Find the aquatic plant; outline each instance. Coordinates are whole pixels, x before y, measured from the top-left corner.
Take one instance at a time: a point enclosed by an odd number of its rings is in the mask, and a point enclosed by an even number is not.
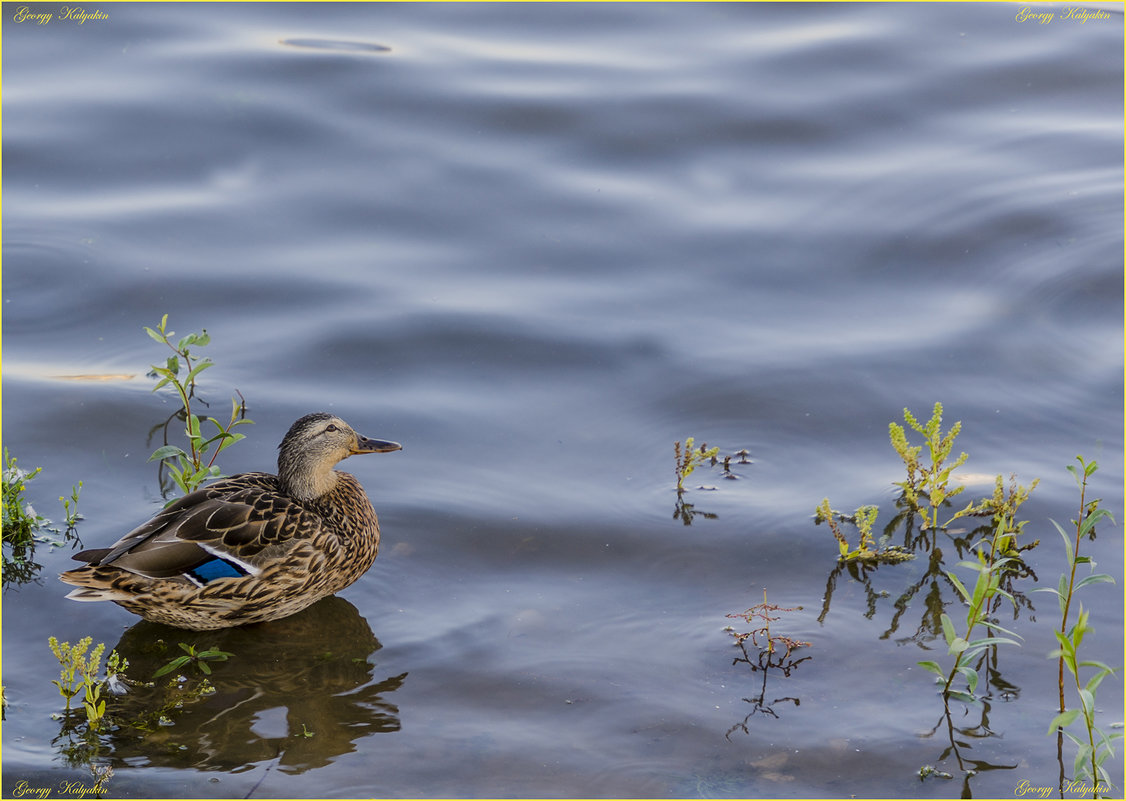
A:
[[[705,462],[717,458],[719,451],[718,446],[708,449],[706,443],[701,445],[698,449],[694,448],[694,438],[689,437],[685,440],[683,451],[680,440],[676,442],[674,448],[676,460],[677,492],[682,495],[685,491],[684,481],[697,467]]]
[[[143,327],[150,337],[174,351],[163,365],[152,365],[150,375],[158,380],[152,392],[171,385],[182,406],[165,424],[166,443],[154,451],[148,461],[159,461],[182,492],[188,494],[205,481],[223,476],[215,462],[219,453],[244,438],[244,434],[233,432],[234,427],[254,422],[245,417],[246,404],[240,393],[233,401],[229,421],[222,425],[216,418],[195,413],[192,404],[195,399],[198,376],[214,364],[209,358],[196,356],[190,349],[209,345],[210,337],[205,329],[200,333],[192,333],[173,343],[174,332],[167,329],[168,314],[164,314],[158,328]],[[184,422],[189,450],[167,442],[167,424],[177,417]],[[203,423],[210,423],[216,432],[207,438],[203,433]]]
[[[33,545],[35,535],[46,519],[40,515],[22,498],[27,484],[41,474],[42,468],[38,467],[29,472],[18,469],[15,458],[10,456],[6,446],[3,450],[4,461],[2,497],[3,513],[3,543],[10,545]]]
[[[944,503],[964,490],[964,485],[950,490],[949,485],[951,472],[966,461],[968,456],[965,452],[948,464],[954,441],[961,429],[961,422],[956,422],[946,433],[941,432],[943,405],[936,401],[930,419],[924,424],[919,423],[909,410],[904,407],[904,421],[915,431],[923,435],[930,461],[926,465],[918,459],[924,445],[913,446],[909,444],[904,427],[893,422],[889,424],[889,434],[892,446],[904,461],[907,471],[907,480],[895,484],[902,488],[908,500],[923,519],[925,528],[940,528],[938,521],[938,511]],[[927,503],[921,502],[924,495]]]
[[[59,497],[64,506],[66,529],[62,532],[47,518],[37,513],[24,496],[28,484],[42,472],[42,467],[29,472],[19,469],[15,458],[4,448],[4,464],[2,478],[3,515],[2,528],[3,553],[2,558],[2,582],[5,587],[10,583],[21,584],[35,579],[42,566],[33,559],[37,542],[48,542],[53,548],[67,544],[78,545],[80,541],[76,528],[81,516],[78,512],[78,503],[82,482],[72,487],[71,498]],[[48,533],[61,538],[52,541],[47,538]]]
[[[217,649],[214,645],[209,649],[197,651],[195,646],[184,643],[179,643],[180,648],[185,651],[185,655],[174,658],[154,673],[152,678],[157,678],[177,670],[185,665],[190,664],[203,674],[210,675],[212,671],[207,661],[225,661],[234,654]]]
[[[1040,590],[1057,594],[1061,615],[1061,627],[1055,634],[1060,647],[1049,654],[1059,659],[1059,712],[1050,723],[1049,734],[1065,735],[1078,746],[1073,768],[1076,778],[1108,783],[1110,779],[1102,764],[1113,753],[1112,741],[1123,737],[1121,733],[1107,735],[1095,726],[1095,703],[1098,685],[1115,670],[1099,660],[1079,659],[1078,653],[1083,640],[1093,629],[1089,623],[1089,612],[1080,603],[1076,622],[1068,627],[1069,615],[1075,592],[1087,585],[1115,581],[1111,575],[1093,573],[1076,580],[1076,570],[1079,564],[1088,564],[1093,572],[1095,564],[1089,557],[1079,555],[1079,549],[1084,539],[1093,539],[1096,524],[1103,520],[1114,521],[1110,511],[1100,508],[1100,500],[1086,501],[1087,481],[1099,469],[1096,462],[1087,463],[1080,454],[1077,458],[1081,471],[1070,465],[1066,466],[1080,488],[1079,515],[1071,522],[1075,527],[1075,543],[1055,520],[1050,521],[1061,535],[1068,561],[1068,571],[1060,575],[1058,589],[1048,587]],[[1064,671],[1065,667],[1072,678],[1080,703],[1079,708],[1067,710],[1065,702]],[[1081,716],[1086,734],[1085,741],[1065,730]],[[1084,684],[1080,676],[1080,668],[1093,668],[1095,672]]]
[[[83,697],[82,703],[90,729],[95,732],[99,729],[105,716],[105,700],[102,696],[102,688],[112,682],[128,668],[128,662],[113,650],[106,662],[106,676],[98,679],[105,643],[100,643],[91,650],[92,638],[88,636],[71,646],[69,642],[60,643],[53,635],[47,641],[61,666],[60,679],[53,681],[66,703],[66,712],[70,712],[72,699],[81,693]]]
[[[817,523],[826,522],[838,544],[841,561],[849,562],[853,561],[870,562],[895,563],[913,559],[915,555],[895,546],[878,548],[872,533],[872,529],[878,516],[878,507],[871,505],[865,505],[858,508],[850,517],[832,509],[829,505],[829,501],[826,497],[816,509],[815,519]],[[859,544],[853,549],[838,524],[838,520],[851,522],[856,525],[860,535]]]
[[[66,702],[66,714],[56,717],[62,720],[60,735],[54,740],[66,762],[73,766],[86,765],[95,781],[92,793],[98,797],[105,791],[113,772],[111,767],[94,761],[104,754],[105,749],[100,736],[109,722],[106,706],[106,695],[123,692],[124,671],[128,668],[128,661],[113,650],[106,661],[105,676],[99,679],[101,658],[105,649],[104,643],[99,643],[91,650],[92,637],[86,637],[71,646],[69,642],[59,643],[53,635],[47,642],[61,665],[60,679],[53,682]],[[85,718],[80,721],[71,715],[71,700],[81,694]]]
[[[998,504],[995,508],[993,534],[985,551],[985,542],[978,543],[975,561],[964,560],[957,564],[975,571],[977,575],[971,592],[952,571],[946,571],[946,576],[968,606],[965,621],[965,633],[959,635],[950,616],[943,612],[940,617],[942,631],[950,654],[955,654],[955,663],[948,673],[932,659],[918,662],[920,666],[935,674],[943,685],[942,691],[944,698],[954,697],[964,701],[973,702],[979,678],[971,663],[976,656],[989,647],[1005,643],[1016,645],[1019,636],[989,619],[990,606],[995,597],[1007,598],[1015,607],[1016,602],[1008,591],[1001,586],[1004,573],[1020,564],[1019,556],[1015,554],[1015,537],[1023,527],[1016,519],[1017,511],[1037,482],[1028,487],[1019,486],[1013,479],[1008,493],[997,498]],[[1004,637],[991,635],[971,640],[974,630],[981,625],[1008,635]],[[955,691],[951,689],[954,680],[959,674],[966,680],[967,692]]]
[[[953,779],[953,775],[947,772],[938,769],[932,765],[924,765],[919,769],[918,774],[920,781],[923,781],[930,777],[945,779]]]
[[[811,643],[797,640],[781,635],[771,635],[770,624],[781,619],[773,613],[799,611],[804,607],[783,608],[768,602],[767,591],[763,588],[763,602],[754,606],[743,612],[727,614],[726,617],[742,619],[748,623],[763,622],[760,627],[744,633],[738,633],[729,625],[726,630],[730,632],[739,646],[743,646],[748,638],[762,652],[772,655],[776,654],[776,649],[785,648],[785,653],[781,655],[782,660],[786,658],[798,647],[809,647]],[[762,642],[758,642],[761,636]]]
[[[743,656],[733,659],[732,665],[743,663],[749,665],[752,671],[761,671],[762,683],[758,694],[751,698],[742,698],[753,707],[742,721],[732,726],[725,735],[729,739],[735,731],[740,730],[749,734],[749,719],[756,714],[764,714],[776,718],[780,717],[773,707],[782,702],[800,703],[799,699],[792,697],[775,698],[768,703],[766,699],[767,677],[772,668],[788,677],[797,666],[812,657],[806,656],[794,659],[792,653],[799,648],[809,647],[811,643],[771,632],[771,624],[781,618],[775,613],[799,611],[803,607],[784,608],[769,602],[764,588],[762,602],[741,613],[728,614],[727,618],[737,618],[751,624],[762,624],[748,632],[737,632],[733,626],[724,627],[733,637]],[[749,654],[746,643],[749,639],[757,650],[757,655]]]
[[[948,523],[956,519],[969,516],[990,517],[994,526],[1007,519],[1009,526],[1002,537],[996,543],[1000,553],[1010,556],[1018,556],[1021,552],[1032,549],[1039,544],[1039,540],[1020,546],[1016,546],[1016,539],[1022,532],[1028,521],[1017,521],[1011,513],[1026,501],[1031,493],[1038,486],[1040,479],[1035,479],[1026,487],[1017,484],[1015,475],[1011,475],[1007,493],[1002,475],[996,475],[992,497],[982,499],[976,504],[972,504],[957,513]]]

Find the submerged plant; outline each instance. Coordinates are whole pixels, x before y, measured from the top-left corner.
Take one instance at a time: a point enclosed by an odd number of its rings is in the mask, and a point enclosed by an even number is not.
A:
[[[254,422],[245,417],[246,405],[241,396],[237,399],[232,398],[232,406],[229,420],[224,424],[207,415],[197,415],[193,409],[198,375],[214,364],[209,358],[196,356],[190,349],[205,346],[211,341],[205,329],[200,333],[192,333],[173,343],[174,332],[167,329],[168,314],[164,314],[156,330],[146,326],[145,330],[152,339],[170,348],[174,352],[163,365],[153,365],[151,375],[158,379],[153,391],[169,386],[173,387],[182,407],[173,417],[179,417],[184,423],[188,449],[168,443],[154,451],[148,461],[160,461],[181,491],[187,495],[205,481],[223,476],[215,462],[218,454],[243,438],[243,434],[233,432],[234,427]],[[202,426],[206,423],[214,427],[215,433],[205,437]]]
[[[1107,735],[1095,726],[1095,706],[1097,687],[1114,669],[1099,660],[1079,660],[1078,652],[1083,640],[1093,629],[1089,623],[1089,612],[1080,604],[1076,622],[1068,627],[1070,609],[1076,591],[1090,584],[1115,581],[1110,575],[1092,573],[1076,581],[1076,569],[1079,564],[1089,564],[1092,571],[1096,565],[1089,557],[1078,554],[1083,539],[1093,539],[1097,522],[1106,519],[1114,522],[1109,510],[1099,508],[1100,500],[1086,501],[1087,480],[1098,468],[1096,461],[1087,463],[1081,455],[1076,457],[1082,470],[1077,470],[1073,464],[1067,466],[1080,488],[1079,518],[1071,521],[1075,528],[1075,543],[1056,521],[1051,521],[1063,539],[1069,570],[1060,576],[1058,589],[1045,588],[1041,591],[1056,593],[1061,613],[1061,627],[1055,634],[1060,647],[1049,654],[1059,660],[1059,713],[1050,723],[1049,734],[1058,732],[1067,737],[1079,747],[1073,767],[1075,776],[1097,783],[1109,783],[1110,779],[1102,764],[1113,753],[1112,741],[1123,737],[1121,733]],[[1068,710],[1065,704],[1064,668],[1072,677],[1080,704],[1079,708]],[[1082,739],[1065,730],[1082,715],[1086,738]],[[1084,684],[1080,677],[1080,668],[1094,669],[1094,673]]]
[[[957,422],[944,434],[941,429],[943,408],[941,403],[935,402],[930,420],[923,424],[919,423],[908,409],[904,408],[904,421],[915,431],[923,435],[924,445],[913,446],[909,444],[904,427],[895,423],[889,423],[889,434],[892,446],[904,461],[907,471],[907,480],[895,483],[902,488],[907,499],[923,519],[924,528],[939,528],[938,513],[944,502],[963,491],[965,487],[949,488],[950,476],[953,470],[965,462],[968,456],[965,452],[948,464],[954,441],[961,429],[961,423]],[[929,463],[925,464],[918,458],[925,445],[928,451]],[[926,503],[921,500],[925,495]]]

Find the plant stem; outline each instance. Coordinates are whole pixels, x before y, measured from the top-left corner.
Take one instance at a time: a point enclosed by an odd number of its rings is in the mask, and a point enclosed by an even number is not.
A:
[[[1087,480],[1087,474],[1084,468],[1084,474],[1080,485],[1081,489],[1079,511],[1076,522],[1077,528],[1077,534],[1070,567],[1070,572],[1067,596],[1064,600],[1064,605],[1060,632],[1066,636],[1067,630],[1067,624],[1075,579],[1075,573],[1079,554],[1078,552],[1081,538],[1079,534],[1079,527],[1082,523],[1085,509],[1085,492]],[[1062,655],[1058,662],[1059,713],[1066,712],[1064,690],[1064,663]],[[1076,680],[1078,685],[1078,676]]]

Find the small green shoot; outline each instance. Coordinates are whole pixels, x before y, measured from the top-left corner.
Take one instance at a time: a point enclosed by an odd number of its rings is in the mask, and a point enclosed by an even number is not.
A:
[[[179,643],[179,647],[185,651],[185,655],[175,658],[159,669],[153,675],[154,679],[177,670],[190,662],[197,670],[206,675],[210,675],[212,670],[207,661],[226,661],[233,653],[222,651],[214,647],[205,650],[197,651],[194,645]]]

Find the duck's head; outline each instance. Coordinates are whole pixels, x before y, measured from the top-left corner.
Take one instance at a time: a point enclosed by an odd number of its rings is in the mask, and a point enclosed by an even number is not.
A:
[[[402,448],[398,443],[368,438],[360,435],[345,421],[331,413],[317,412],[302,417],[293,424],[279,446],[278,474],[282,489],[292,497],[302,500],[310,500],[331,491],[335,487],[337,478],[333,467],[342,460],[356,454],[393,452]]]

